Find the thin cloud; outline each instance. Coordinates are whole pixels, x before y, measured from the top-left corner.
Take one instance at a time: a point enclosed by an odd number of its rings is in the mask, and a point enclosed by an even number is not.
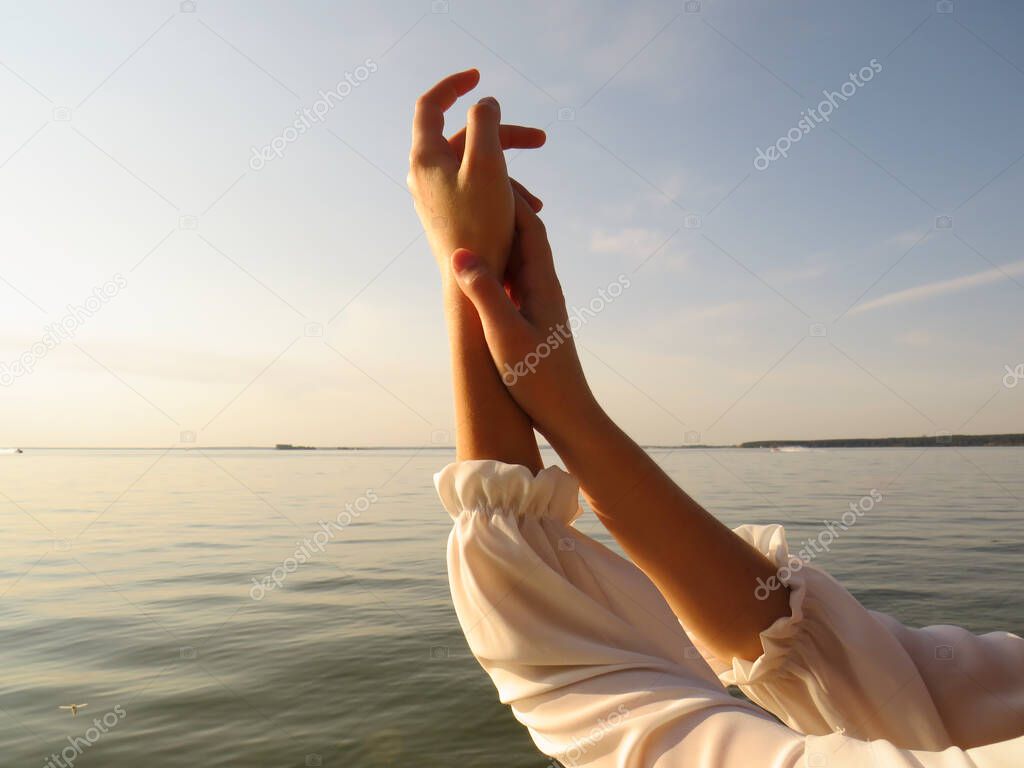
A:
[[[922,329],[917,329],[906,332],[896,337],[896,340],[900,343],[908,346],[921,347],[926,347],[931,345],[935,339],[932,333]]]
[[[770,271],[764,274],[772,283],[785,285],[793,283],[816,280],[826,275],[829,271],[829,267],[823,263],[809,263],[804,265],[788,269],[779,269]]]
[[[661,233],[651,229],[643,228],[626,228],[615,231],[597,230],[591,234],[590,247],[593,252],[621,255],[627,255],[638,259],[647,257],[665,241],[668,233]]]
[[[751,305],[747,302],[741,301],[731,301],[722,303],[688,308],[682,314],[689,321],[699,321],[720,319],[730,317],[741,316],[750,309]]]
[[[648,268],[655,267],[662,271],[677,272],[685,270],[688,265],[687,253],[680,252],[677,239],[669,233],[642,227],[631,227],[610,231],[601,229],[591,232],[589,245],[592,253],[611,254],[625,257],[638,265]]]
[[[859,305],[850,311],[850,315],[857,314],[884,307],[924,300],[1006,280],[1013,280],[1015,275],[1024,275],[1024,261],[1018,261],[988,270],[952,279],[934,282],[887,294]]]

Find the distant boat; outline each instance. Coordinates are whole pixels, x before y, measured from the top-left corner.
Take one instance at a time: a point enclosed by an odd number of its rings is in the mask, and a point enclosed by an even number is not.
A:
[[[7,455],[22,454],[23,450],[19,448],[7,448],[5,449],[0,449],[0,455]]]
[[[316,450],[316,447],[306,446],[298,446],[290,444],[276,444],[275,449],[278,450]]]

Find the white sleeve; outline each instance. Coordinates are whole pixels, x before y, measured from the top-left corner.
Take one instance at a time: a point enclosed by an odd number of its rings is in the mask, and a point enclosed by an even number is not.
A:
[[[454,605],[471,650],[494,682],[500,698],[529,730],[539,750],[568,766],[601,768],[794,768],[798,766],[928,768],[1007,768],[1019,765],[1024,744],[1014,744],[989,756],[952,750],[939,754],[905,752],[881,743],[860,743],[842,735],[804,736],[779,724],[757,707],[730,696],[692,645],[659,592],[639,569],[571,527],[579,512],[577,483],[562,471],[551,467],[534,476],[527,468],[488,461],[451,464],[435,477],[439,495],[455,522],[448,543],[448,569]]]
[[[910,629],[889,616],[866,609],[836,581],[799,555],[790,554],[782,526],[742,526],[734,531],[773,561],[790,590],[790,615],[780,619],[760,635],[765,653],[755,660],[715,658],[697,641],[724,683],[738,685],[747,696],[800,732],[819,735],[835,731],[860,739],[884,739],[904,748],[938,750],[954,745],[965,747],[993,743],[1024,735],[1024,640],[1007,632],[976,636],[960,628],[946,626]]]
[[[993,632],[978,636],[957,626],[939,625],[916,629],[906,627],[888,615],[870,612],[899,642],[913,662],[955,744],[969,746],[1005,740],[1024,734],[1024,639],[1009,632]]]

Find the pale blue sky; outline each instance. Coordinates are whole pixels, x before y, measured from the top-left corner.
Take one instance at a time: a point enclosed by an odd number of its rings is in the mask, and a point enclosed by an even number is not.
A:
[[[356,3],[198,1],[194,12],[163,2],[0,3],[0,364],[14,361],[92,290],[120,273],[127,285],[0,392],[0,445],[174,445],[190,430],[203,445],[294,443],[352,445],[448,443],[452,417],[436,271],[403,186],[412,100],[447,72],[477,65],[483,74],[479,94],[499,97],[507,120],[547,127],[548,147],[510,160],[511,172],[539,194],[570,304],[582,305],[623,273],[632,286],[579,333],[585,365],[607,408],[643,443],[682,443],[688,430],[713,444],[756,439],[1024,431],[1024,387],[1004,387],[1005,370],[1024,363],[1024,272],[1019,215],[1024,179],[1024,7],[1014,2],[956,2],[951,13],[935,0],[750,4],[732,0],[632,3],[560,2],[449,2]],[[258,171],[249,157],[369,58],[376,68],[316,125]],[[875,59],[880,71],[764,171],[754,168],[756,150],[773,144],[823,98]],[[449,124],[462,124],[465,104],[457,105]]]

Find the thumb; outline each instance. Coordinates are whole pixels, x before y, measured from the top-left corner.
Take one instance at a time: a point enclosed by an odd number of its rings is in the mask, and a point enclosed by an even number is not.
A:
[[[451,262],[460,290],[473,304],[480,318],[488,345],[496,358],[499,351],[505,352],[516,346],[516,341],[523,338],[529,329],[528,324],[510,299],[502,284],[473,252],[460,247],[453,253]]]

